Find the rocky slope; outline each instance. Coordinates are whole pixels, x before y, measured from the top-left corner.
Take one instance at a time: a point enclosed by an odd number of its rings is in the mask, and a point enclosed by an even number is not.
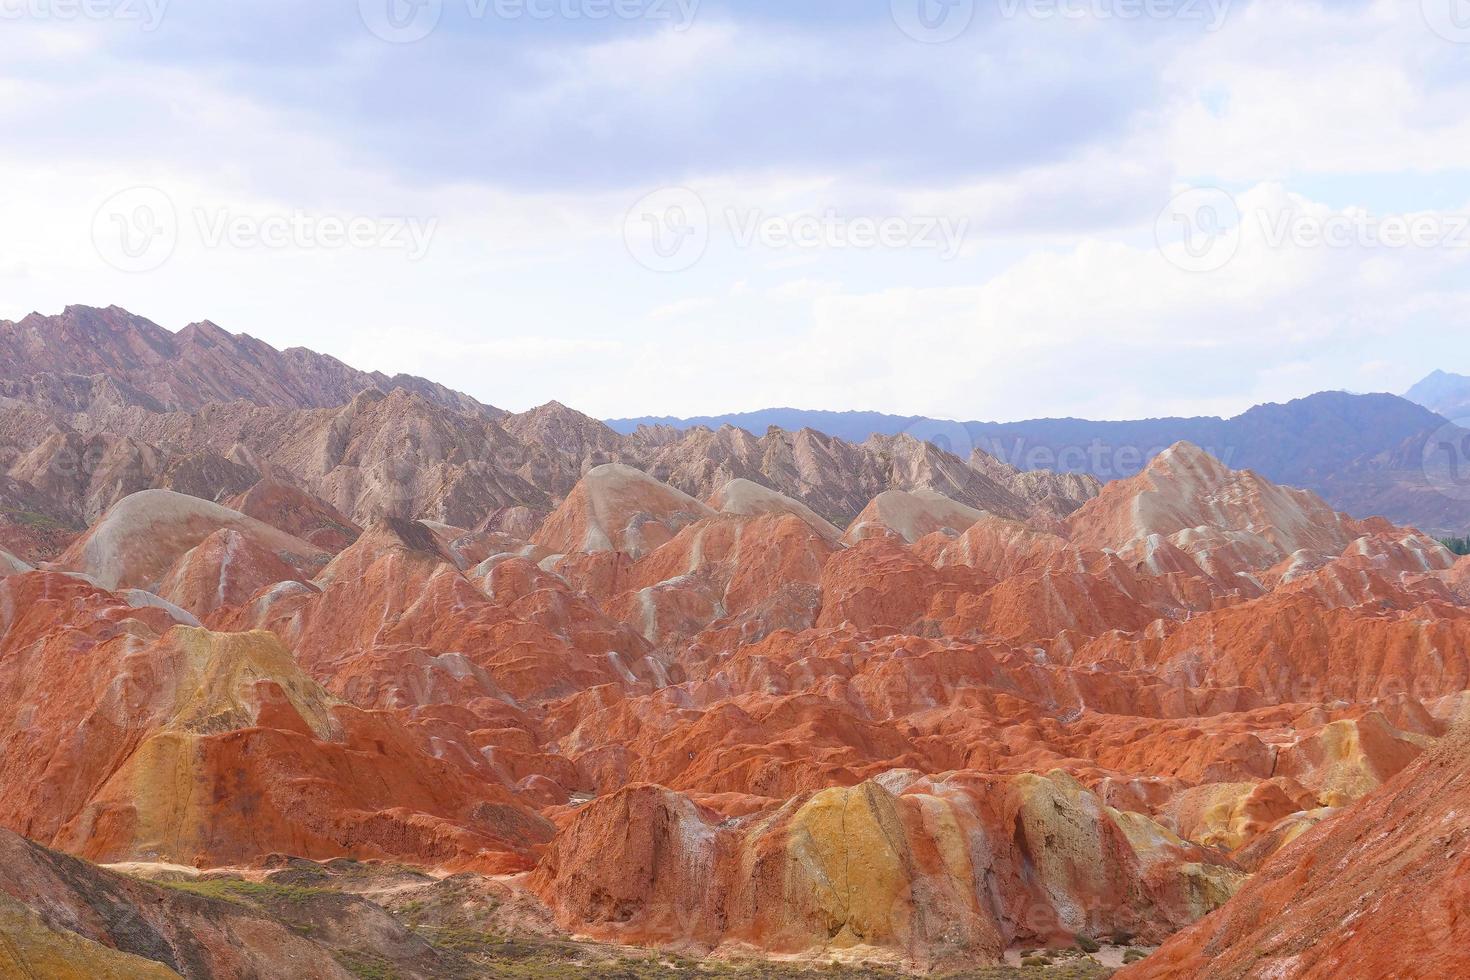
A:
[[[1470,416],[1470,377],[1436,370],[1403,395],[1408,400],[1425,407],[1446,419],[1461,421]]]
[[[702,501],[738,478],[795,499],[828,522],[845,527],[878,494],[888,489],[934,491],[967,505],[1011,517],[1064,516],[1098,491],[1089,478],[1020,472],[984,454],[964,460],[911,437],[874,438],[857,445],[808,432],[769,432],[759,439],[735,429],[682,433],[649,429],[627,437],[556,402],[513,417],[416,379],[365,374],[308,351],[278,352],[255,340],[201,325],[175,334],[124,311],[72,307],[60,316],[0,325],[0,347],[14,355],[0,376],[0,545],[24,558],[51,558],[125,496],[146,489],[166,489],[224,504],[262,491],[302,493],[326,506],[315,522],[345,529],[385,517],[427,520],[472,530],[515,508],[543,518],[565,500],[587,471],[609,464],[630,465]]]
[[[1441,477],[1424,471],[1426,443],[1451,419],[1463,419],[1464,388],[1454,376],[1439,374],[1401,398],[1386,394],[1357,395],[1332,390],[1282,404],[1260,405],[1234,418],[1169,418],[1120,421],[1041,419],[1005,423],[959,422],[864,413],[809,412],[785,409],[710,418],[613,420],[611,427],[629,434],[648,424],[672,432],[735,426],[757,434],[774,425],[792,429],[809,428],[856,442],[873,435],[913,434],[955,447],[974,446],[980,453],[1055,481],[1048,469],[1108,481],[1135,476],[1157,453],[1182,440],[1198,445],[1232,467],[1253,469],[1274,481],[1317,491],[1336,508],[1360,517],[1380,515],[1438,533],[1463,534],[1467,530],[1462,498],[1446,497]]]
[[[1470,729],[1460,728],[1357,807],[1326,820],[1304,833],[1260,872],[1226,908],[1175,937],[1145,963],[1119,975],[1128,978],[1188,976],[1201,978],[1387,976],[1410,978],[1463,976],[1470,968],[1470,923],[1465,918],[1470,878]]]
[[[122,500],[55,565],[35,572],[13,557],[0,581],[0,692],[13,718],[3,738],[1,823],[42,843],[101,860],[248,867],[274,854],[389,859],[437,869],[531,873],[517,892],[566,933],[729,956],[765,952],[938,970],[1089,936],[1159,944],[1283,861],[1293,839],[1401,774],[1470,709],[1469,627],[1461,568],[1438,543],[1380,522],[1355,523],[1322,503],[1179,445],[1067,518],[996,516],[929,492],[879,494],[843,534],[795,499],[734,479],[703,503],[621,463],[590,469],[533,538],[384,517],[360,531],[328,518],[339,539],[321,550],[294,536],[335,512],[298,491],[251,493],[257,517],[162,490]]]
[[[15,501],[61,500],[77,531],[56,548],[39,531],[0,540],[0,973],[141,976],[537,975],[557,968],[691,976],[674,957],[748,963],[775,976],[837,962],[865,975],[1017,967],[1047,976],[1100,975],[1127,956],[1142,975],[1329,976],[1356,962],[1450,976],[1459,970],[1459,801],[1470,696],[1470,564],[1416,530],[1342,515],[1320,499],[1180,443],[1106,488],[1060,476],[1038,478],[902,436],[849,443],[812,433],[648,430],[624,437],[557,404],[504,420],[454,411],[410,390],[369,388],[326,408],[212,402],[192,412],[124,405],[66,416],[14,404],[1,413]],[[99,446],[96,465],[68,472],[51,463],[76,446]]]
[[[176,334],[117,307],[101,309],[73,305],[56,317],[34,313],[18,321],[0,321],[0,395],[63,414],[133,406],[155,411],[194,410],[213,402],[245,401],[264,406],[307,408],[341,405],[363,389],[408,390],[444,407],[493,418],[505,414],[424,379],[360,372],[330,357],[299,348],[281,351],[245,334],[232,334],[207,321],[191,324]]]
[[[103,978],[244,977],[283,975],[337,980],[349,977],[327,949],[302,937],[275,919],[228,901],[213,900],[143,882],[46,849],[0,829],[0,977]]]

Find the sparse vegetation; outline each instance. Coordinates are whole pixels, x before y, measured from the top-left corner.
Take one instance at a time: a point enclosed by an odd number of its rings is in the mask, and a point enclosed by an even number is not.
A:
[[[1100,944],[1090,937],[1079,934],[1076,938],[1076,944],[1079,949],[1086,953],[1090,954],[1099,952],[1101,948]]]
[[[235,878],[218,878],[176,882],[158,882],[161,886],[208,898],[230,901],[236,904],[257,905],[286,903],[303,904],[317,897],[337,894],[332,890],[262,882],[253,882]]]
[[[1470,555],[1470,536],[1464,537],[1449,537],[1440,539],[1441,543],[1456,555],[1463,556]]]
[[[308,862],[301,862],[258,882],[231,875],[179,881],[145,880],[174,891],[259,909],[304,938],[324,944],[345,970],[361,980],[397,980],[414,975],[442,976],[447,980],[467,980],[491,976],[508,980],[572,980],[590,976],[615,980],[807,980],[835,974],[853,980],[901,980],[908,975],[886,966],[849,964],[839,960],[796,963],[694,959],[685,951],[653,951],[571,940],[550,934],[533,934],[489,925],[487,918],[499,904],[493,897],[477,893],[471,876],[432,883],[432,890],[381,905],[425,944],[401,959],[387,948],[344,948],[330,941],[331,929],[313,928],[312,921],[341,914],[342,891],[331,886],[334,875],[316,876]],[[933,973],[940,980],[1102,980],[1112,972],[1085,953],[1080,935],[1077,947],[1025,950],[1018,967],[1002,965]],[[350,879],[400,874],[398,869],[340,864],[333,869]],[[326,887],[306,883],[324,879]]]
[[[0,517],[13,524],[48,531],[68,531],[75,530],[64,523],[48,515],[37,512],[5,507],[0,507]]]
[[[660,954],[565,940],[512,936],[466,929],[417,926],[414,934],[448,956],[473,965],[473,976],[489,975],[508,980],[570,980],[590,976],[620,980],[673,980],[701,978],[712,980],[802,980],[835,973],[852,980],[901,980],[906,974],[882,967],[845,964],[841,962],[801,964],[696,960],[673,954]],[[1112,972],[1074,949],[1054,951],[1029,951],[1019,967],[997,966],[934,974],[947,980],[1101,980]],[[351,966],[358,976],[378,978],[389,974],[363,972],[365,964]]]
[[[374,954],[351,951],[337,954],[337,958],[344,969],[361,980],[399,980],[400,974],[390,962]]]

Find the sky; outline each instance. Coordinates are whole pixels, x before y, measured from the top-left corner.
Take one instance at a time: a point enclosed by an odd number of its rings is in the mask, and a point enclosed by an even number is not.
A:
[[[556,399],[595,416],[704,415],[780,406],[985,420],[1223,414],[1328,389],[1401,392],[1434,369],[1470,372],[1470,0],[312,0],[0,0],[0,320],[81,304],[122,306],[173,330],[203,319],[282,347],[309,346],[365,369],[421,374],[513,411]]]

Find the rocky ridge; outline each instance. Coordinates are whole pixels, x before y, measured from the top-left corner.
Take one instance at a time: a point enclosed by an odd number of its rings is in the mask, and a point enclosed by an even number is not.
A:
[[[1139,975],[1330,976],[1347,962],[1389,964],[1403,976],[1453,975],[1466,969],[1455,903],[1465,852],[1455,827],[1470,686],[1470,564],[1419,531],[1339,514],[1321,500],[1181,444],[1081,502],[1076,482],[1029,480],[902,436],[850,444],[806,432],[610,435],[560,405],[504,420],[450,411],[409,390],[370,388],[335,406],[298,408],[215,402],[190,413],[131,405],[63,420],[78,440],[99,440],[109,465],[74,475],[76,537],[54,549],[39,535],[0,540],[0,872],[0,965],[67,975],[481,975],[523,942],[582,967],[659,950],[661,975],[684,975],[671,957],[799,971],[834,962],[868,973],[1023,968],[1100,975],[1127,950]],[[11,473],[52,475],[60,419],[10,406]],[[155,474],[228,474],[249,471],[197,493],[153,485]],[[1404,919],[1411,887],[1431,902],[1416,923]],[[179,469],[179,458],[229,463]]]

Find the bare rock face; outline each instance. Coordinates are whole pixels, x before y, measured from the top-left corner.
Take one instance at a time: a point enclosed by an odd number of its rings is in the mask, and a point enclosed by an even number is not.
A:
[[[910,436],[876,437],[858,445],[808,430],[790,433],[775,428],[759,439],[729,425],[717,431],[695,428],[682,433],[644,428],[627,440],[626,451],[651,475],[693,495],[707,499],[732,480],[743,480],[765,486],[806,505],[826,521],[846,527],[875,496],[887,490],[930,491],[970,507],[1017,518],[1075,510],[1061,501],[1061,496],[1040,477],[1027,476],[986,455],[982,462],[969,462]],[[1092,495],[1085,477],[1073,491],[1080,500]]]
[[[58,560],[58,566],[84,574],[106,588],[157,589],[171,568],[192,549],[220,530],[231,530],[248,539],[261,550],[276,555],[282,563],[301,569],[320,568],[328,557],[316,546],[227,508],[197,498],[162,490],[148,490],[132,495],[115,506]]]
[[[1021,471],[978,449],[972,453],[969,463],[972,467],[1006,486],[1013,494],[1031,504],[1038,514],[1060,519],[1065,517],[1099,494],[1103,485],[1095,478],[1086,474],[1053,472],[1046,470],[1033,470]]]
[[[67,547],[85,528],[85,523],[46,494],[26,484],[0,475],[0,546],[27,563],[35,563],[53,558]]]
[[[936,566],[962,565],[982,570],[997,581],[1042,567],[1061,554],[1068,546],[1068,540],[1059,534],[1037,528],[1024,522],[987,515],[983,515],[956,537],[939,531],[916,541],[914,550]]]
[[[952,581],[953,576],[934,568],[892,538],[876,537],[836,555],[823,569],[822,587],[823,605],[818,625],[828,627],[850,624],[860,628],[879,626],[903,631],[926,614],[938,593]]]
[[[804,504],[760,484],[744,479],[735,479],[726,484],[710,498],[709,505],[721,513],[741,517],[751,517],[767,514],[788,514],[801,520],[827,541],[835,544],[842,536],[842,531],[819,516]]]
[[[254,404],[305,408],[341,405],[366,388],[407,389],[457,410],[492,416],[503,414],[465,396],[417,378],[363,373],[334,359],[299,348],[281,352],[250,336],[230,334],[207,320],[174,333],[114,306],[105,310],[73,305],[54,318],[33,314],[17,322],[0,321],[0,377],[41,385],[38,376],[59,389],[73,379],[88,379],[87,398],[89,409],[99,400],[160,410],[195,409],[212,402],[248,401]],[[75,395],[61,406],[75,412]],[[54,396],[42,404],[56,405]]]
[[[688,525],[666,544],[626,568],[588,568],[586,559],[562,559],[555,567],[559,573],[574,581],[579,570],[587,571],[582,587],[601,597],[610,610],[635,626],[655,646],[673,651],[685,661],[726,652],[780,629],[803,629],[812,625],[820,606],[820,586],[824,568],[834,553],[830,528],[826,536],[799,515],[774,509],[767,513],[748,517],[723,514]],[[704,641],[694,648],[686,645],[697,637]]]
[[[1460,976],[1470,969],[1465,912],[1470,875],[1470,742],[1463,728],[1359,804],[1316,824],[1268,862],[1225,909],[1179,934],[1145,962],[1121,973],[1121,977],[1290,977],[1387,976],[1420,978]]]
[[[911,544],[931,534],[944,533],[957,536],[985,517],[986,513],[961,504],[934,491],[914,491],[889,490],[879,495],[863,510],[847,531],[844,540],[850,543],[875,535],[894,534]]]
[[[508,417],[500,423],[507,433],[524,445],[536,448],[517,469],[518,474],[533,485],[545,488],[558,498],[567,495],[587,470],[612,462],[631,462],[622,437],[604,424],[556,402],[552,402],[525,413]]]
[[[646,429],[626,438],[558,403],[510,418],[409,379],[363,378],[308,352],[275,352],[205,324],[172,336],[117,311],[68,311],[49,336],[36,322],[1,327],[0,470],[0,825],[38,843],[0,837],[1,970],[155,976],[341,975],[307,934],[74,864],[44,850],[252,874],[327,875],[301,859],[392,862],[384,874],[428,876],[444,903],[417,911],[452,932],[466,921],[465,895],[491,895],[526,928],[700,952],[834,958],[925,971],[993,964],[1005,953],[1117,935],[1164,948],[1135,971],[1175,976],[1402,975],[1462,974],[1459,821],[1464,726],[1470,717],[1470,566],[1418,531],[1336,515],[1322,500],[1176,445],[1135,478],[1100,488],[1083,478],[1016,471],[981,453],[967,460],[906,436],[850,443],[811,432]],[[350,904],[359,935],[394,932],[388,913]],[[138,929],[111,930],[96,909],[140,909]],[[430,956],[403,975],[478,974]]]
[[[1022,777],[1009,781],[931,780],[895,772],[888,778],[803,795],[761,820],[725,822],[680,794],[655,786],[633,786],[581,811],[556,840],[530,882],[571,926],[613,941],[646,943],[689,937],[713,948],[730,941],[785,953],[848,949],[901,950],[907,962],[934,969],[996,958],[1013,941],[1049,942],[1058,938],[1136,928],[1140,922],[1189,922],[1227,900],[1244,875],[1140,816],[1109,810],[1067,776]],[[1147,879],[1144,889],[1125,883]]]
[[[1248,471],[1232,471],[1197,447],[1182,442],[1156,457],[1138,477],[1114,483],[1069,518],[1073,542],[1080,547],[1106,548],[1141,558],[1155,541],[1167,540],[1190,555],[1206,570],[1217,561],[1232,569],[1268,567],[1298,552],[1338,555],[1367,528],[1337,513],[1311,492],[1280,487]]]
[[[589,471],[564,502],[544,523],[533,541],[537,544],[559,553],[612,551],[623,552],[637,558],[667,542],[684,526],[715,514],[707,505],[632,468],[619,464],[608,464]]]
[[[31,611],[5,627],[0,686],[20,709],[0,732],[0,778],[9,789],[0,810],[0,823],[53,846],[102,861],[137,860],[215,866],[252,861],[274,851],[332,858],[348,848],[368,856],[498,868],[525,861],[534,843],[549,837],[549,825],[514,803],[509,793],[433,756],[394,717],[343,704],[302,673],[289,651],[270,633],[219,634],[172,625],[163,610],[149,609],[147,616],[74,579],[39,573],[0,581],[3,604],[66,602],[71,612],[69,633],[32,633],[44,618]],[[79,655],[94,668],[82,673],[69,667]]]
[[[250,537],[232,528],[224,528],[215,532],[177,559],[156,589],[160,597],[201,618],[225,607],[242,605],[263,589],[282,583],[304,581],[307,576]]]
[[[546,515],[524,506],[514,506],[500,509],[491,513],[480,525],[477,530],[486,533],[499,533],[518,540],[529,541],[535,534],[544,520]]]
[[[335,554],[353,543],[361,533],[361,529],[329,505],[298,488],[270,480],[263,480],[224,504],[230,508],[317,546],[321,550]]]
[[[116,980],[286,975],[334,980],[349,978],[328,951],[264,915],[227,901],[206,899],[126,877],[46,849],[0,829],[0,975],[20,977],[77,978],[101,977]]]
[[[343,517],[317,515],[322,547],[336,551],[352,529],[385,516],[476,529],[500,512],[524,507],[540,517],[551,512],[589,471],[613,463],[633,466],[699,500],[709,499],[734,480],[748,480],[797,501],[828,523],[845,528],[873,497],[887,490],[933,491],[968,506],[1011,518],[1056,521],[1097,491],[1086,478],[1018,471],[980,452],[967,461],[910,436],[876,437],[858,445],[810,431],[773,431],[758,439],[741,430],[645,430],[628,437],[555,401],[514,417],[420,379],[359,373],[327,357],[300,350],[281,351],[205,322],[175,334],[123,311],[74,307],[57,317],[0,323],[0,350],[13,358],[0,373],[0,464],[18,484],[18,495],[34,494],[50,503],[41,512],[76,532],[126,496],[147,489],[167,489],[243,507],[246,491],[263,482],[261,506],[288,506],[279,488],[297,487]],[[47,538],[26,542],[27,557],[55,558],[67,541]],[[311,540],[306,525],[283,528]],[[11,551],[20,547],[20,533],[11,531]],[[0,510],[0,545],[8,532]]]
[[[0,578],[11,575],[23,573],[32,570],[30,566],[8,552],[0,551]]]
[[[0,897],[0,975],[19,977],[45,977],[57,980],[83,980],[97,976],[106,980],[163,980],[180,977],[177,973],[151,960],[119,952],[66,931],[49,928],[41,917],[27,906],[6,897]]]

